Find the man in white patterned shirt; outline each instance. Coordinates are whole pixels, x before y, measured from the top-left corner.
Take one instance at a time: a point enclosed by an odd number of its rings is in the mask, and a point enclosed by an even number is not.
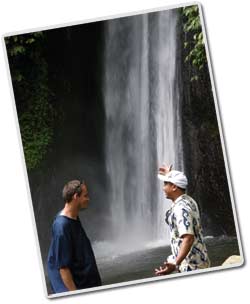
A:
[[[170,229],[170,234],[172,255],[168,257],[164,265],[155,270],[155,275],[164,275],[176,272],[185,272],[200,269],[208,268],[210,264],[205,243],[204,243],[199,211],[197,204],[192,198],[185,193],[188,182],[186,177],[183,172],[173,170],[169,167],[162,167],[159,171],[158,178],[164,182],[163,190],[166,194],[166,198],[172,200],[172,204],[166,215],[166,221]]]

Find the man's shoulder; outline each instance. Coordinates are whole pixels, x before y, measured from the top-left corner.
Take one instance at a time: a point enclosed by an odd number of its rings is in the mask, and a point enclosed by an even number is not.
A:
[[[59,232],[63,232],[69,229],[71,225],[71,223],[66,217],[59,214],[58,213],[54,220],[53,227],[53,228]]]
[[[177,201],[175,206],[176,206],[177,209],[188,208],[188,209],[191,208],[192,210],[192,206],[195,205],[196,205],[196,203],[194,199],[188,195],[186,194],[184,194],[180,197],[179,197]]]
[[[180,199],[177,204],[178,208],[183,209],[189,210],[192,211],[196,211],[198,210],[198,206],[195,200],[190,196],[186,194],[184,194]]]

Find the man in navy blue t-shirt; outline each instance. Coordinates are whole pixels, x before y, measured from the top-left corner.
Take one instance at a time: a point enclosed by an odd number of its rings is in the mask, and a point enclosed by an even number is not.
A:
[[[53,292],[56,293],[71,291],[79,289],[101,286],[101,279],[97,267],[95,258],[91,244],[82,226],[78,216],[80,209],[87,208],[89,200],[88,191],[85,183],[76,180],[68,182],[64,187],[63,192],[63,197],[65,204],[64,209],[58,213],[54,221],[52,229],[52,238],[49,250],[47,262],[48,270],[48,274]]]

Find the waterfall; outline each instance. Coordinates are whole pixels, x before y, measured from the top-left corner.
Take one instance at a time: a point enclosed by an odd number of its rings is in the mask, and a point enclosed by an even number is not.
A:
[[[105,25],[104,93],[106,122],[106,167],[109,183],[110,229],[110,236],[116,241],[132,248],[136,245],[167,238],[167,230],[164,220],[167,203],[162,191],[162,184],[157,178],[157,170],[160,164],[165,161],[173,164],[176,169],[182,169],[181,136],[181,127],[179,115],[179,97],[175,89],[176,85],[176,33],[177,15],[175,11],[164,11],[155,13],[119,18],[107,21]]]

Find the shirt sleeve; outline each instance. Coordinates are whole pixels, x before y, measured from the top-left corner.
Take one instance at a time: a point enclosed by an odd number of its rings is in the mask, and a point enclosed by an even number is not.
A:
[[[181,237],[185,234],[190,234],[194,235],[193,224],[193,217],[192,210],[190,210],[190,209],[180,205],[181,206],[176,207],[175,213],[176,219],[177,230],[178,230],[179,237]]]
[[[67,226],[62,226],[64,227],[55,227],[54,249],[54,258],[57,269],[58,269],[71,266],[72,256],[72,241],[71,237],[70,232]]]

